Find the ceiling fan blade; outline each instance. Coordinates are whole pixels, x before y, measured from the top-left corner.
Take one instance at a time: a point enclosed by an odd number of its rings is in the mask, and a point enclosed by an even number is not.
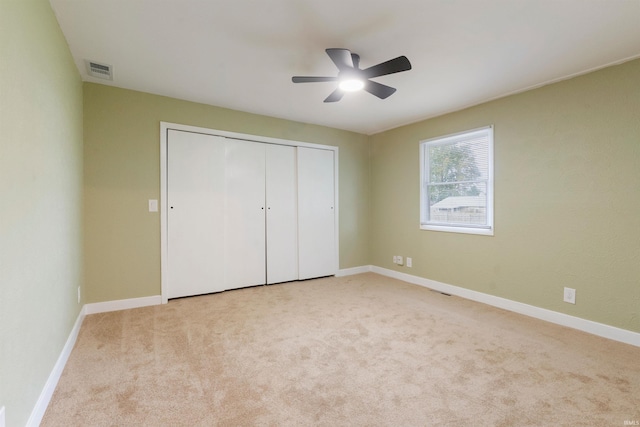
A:
[[[363,89],[381,99],[385,99],[397,91],[395,88],[388,86],[372,81],[367,81]]]
[[[352,69],[354,68],[352,56],[350,51],[346,49],[336,48],[330,48],[325,51],[331,59],[339,70],[342,71],[346,69]]]
[[[339,88],[335,90],[323,101],[326,103],[339,101],[344,95],[344,91]]]
[[[401,56],[390,60],[368,68],[362,71],[362,73],[365,78],[370,78],[406,71],[411,70],[411,64],[405,56]]]
[[[324,77],[302,76],[293,76],[292,79],[293,83],[303,83],[320,82],[324,82],[337,81],[337,77]]]

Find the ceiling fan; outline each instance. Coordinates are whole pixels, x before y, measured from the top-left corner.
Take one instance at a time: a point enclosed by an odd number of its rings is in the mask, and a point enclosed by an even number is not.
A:
[[[409,61],[404,55],[368,68],[363,70],[359,68],[360,59],[359,55],[352,53],[347,49],[335,48],[330,48],[325,51],[339,70],[338,75],[334,77],[292,76],[293,83],[327,82],[338,81],[340,85],[323,102],[336,102],[340,100],[346,92],[355,91],[363,89],[381,99],[385,99],[394,93],[396,89],[392,87],[384,85],[369,79],[399,72],[411,70],[411,65]]]

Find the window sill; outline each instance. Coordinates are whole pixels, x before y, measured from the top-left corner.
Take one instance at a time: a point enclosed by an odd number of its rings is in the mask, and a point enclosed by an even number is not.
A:
[[[489,228],[477,228],[469,227],[451,226],[437,225],[421,224],[420,227],[421,230],[436,231],[458,233],[469,234],[482,235],[493,236],[494,234],[493,227]]]

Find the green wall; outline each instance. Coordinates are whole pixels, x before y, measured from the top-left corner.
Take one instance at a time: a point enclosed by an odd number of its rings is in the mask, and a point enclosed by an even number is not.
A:
[[[84,157],[85,211],[86,303],[160,295],[160,214],[148,212],[147,199],[160,199],[160,121],[190,125],[214,129],[329,145],[339,146],[340,267],[345,268],[369,264],[369,148],[367,136],[355,133],[262,116],[102,85],[84,83]]]
[[[634,331],[640,333],[640,59],[565,81],[375,135],[371,137],[371,264]],[[495,170],[495,237],[419,230],[419,142],[425,139],[480,127],[494,124]],[[564,286],[576,288],[576,305],[570,305],[562,301]],[[413,268],[394,266],[392,255],[413,257]]]
[[[81,307],[77,300],[77,289],[82,283],[82,83],[64,38],[48,2],[44,0],[0,0],[0,195],[0,329],[0,407],[5,405],[7,426],[25,425],[70,333]]]

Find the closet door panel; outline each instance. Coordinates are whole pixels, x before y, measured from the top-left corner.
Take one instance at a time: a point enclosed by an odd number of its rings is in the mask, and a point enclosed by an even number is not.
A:
[[[297,159],[298,169],[298,234],[299,256],[299,279],[305,279],[326,276],[335,274],[337,270],[335,232],[334,167],[334,152],[327,150],[298,147]]]
[[[226,140],[225,190],[225,210],[224,217],[225,231],[224,235],[225,247],[225,283],[228,289],[257,285],[266,283],[265,264],[266,260],[265,219],[265,145],[259,143],[236,140]]]
[[[195,133],[170,130],[167,141],[167,194],[168,298],[173,298],[221,291],[225,289],[223,273],[224,197],[225,144],[223,138]]]
[[[295,147],[278,145],[266,145],[266,197],[267,215],[266,219],[267,263],[266,271],[268,284],[297,280],[298,276],[297,241],[296,151]]]

